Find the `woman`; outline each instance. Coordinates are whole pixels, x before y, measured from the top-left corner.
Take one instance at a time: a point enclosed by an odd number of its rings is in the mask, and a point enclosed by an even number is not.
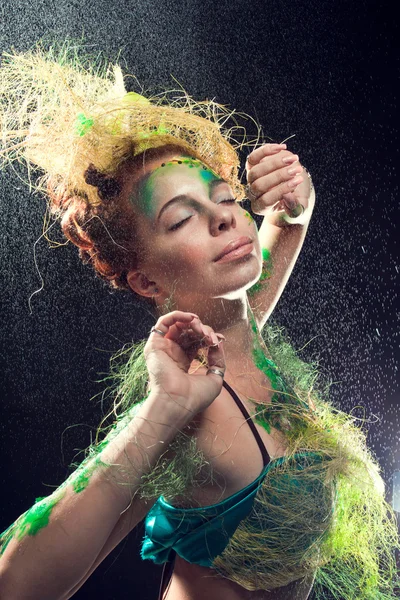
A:
[[[394,598],[395,566],[392,552],[398,545],[396,521],[384,499],[384,488],[377,465],[365,446],[365,437],[349,418],[313,392],[310,378],[283,340],[276,344],[270,330],[268,348],[261,334],[286,282],[303,242],[315,198],[311,184],[297,158],[284,145],[266,144],[250,153],[246,166],[252,210],[265,217],[259,232],[251,216],[236,202],[245,196],[237,175],[239,161],[226,133],[215,119],[216,104],[194,105],[188,97],[181,107],[125,91],[119,70],[114,80],[70,65],[63,54],[59,61],[38,51],[10,58],[3,69],[3,86],[8,106],[2,118],[4,154],[11,158],[24,158],[46,171],[38,187],[47,189],[51,212],[60,217],[64,234],[78,246],[82,258],[116,288],[131,290],[153,308],[157,320],[146,343],[134,347],[125,366],[117,373],[116,422],[101,442],[94,444],[80,467],[51,496],[40,500],[3,533],[0,590],[6,598],[70,598],[104,558],[144,518],[146,530],[141,557],[165,565],[159,599],[306,599],[314,583],[315,597],[324,598],[324,586],[337,598]]]

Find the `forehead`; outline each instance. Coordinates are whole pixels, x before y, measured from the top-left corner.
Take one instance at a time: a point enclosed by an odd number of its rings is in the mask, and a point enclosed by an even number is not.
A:
[[[212,181],[221,179],[218,174],[205,165],[200,160],[188,156],[177,155],[150,161],[141,172],[141,176],[138,180],[135,187],[135,203],[149,216],[154,216],[163,200],[167,201],[175,195],[188,193],[191,189],[208,191]]]

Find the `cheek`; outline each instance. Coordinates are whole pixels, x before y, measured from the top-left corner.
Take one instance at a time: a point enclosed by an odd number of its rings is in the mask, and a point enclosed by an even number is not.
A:
[[[179,244],[173,248],[169,248],[164,254],[164,266],[170,274],[179,275],[183,275],[189,273],[193,275],[197,272],[203,271],[205,267],[211,260],[204,247],[205,246],[196,246],[189,242],[187,245],[183,244]]]
[[[210,260],[206,255],[204,247],[198,246],[194,246],[191,244],[186,246],[181,246],[175,256],[178,264],[180,263],[182,267],[191,268],[196,271],[200,267],[204,266],[207,260]]]

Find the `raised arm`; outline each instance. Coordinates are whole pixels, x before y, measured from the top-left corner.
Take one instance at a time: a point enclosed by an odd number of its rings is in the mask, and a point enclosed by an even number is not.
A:
[[[123,512],[129,507],[130,529],[143,519],[146,508],[135,495],[139,487],[141,476],[155,464],[184,422],[176,404],[169,401],[168,397],[156,393],[149,396],[136,416],[104,449],[101,453],[76,471],[71,477],[50,496],[41,500],[19,518],[3,537],[6,547],[0,561],[0,597],[9,600],[54,600],[68,597],[70,589],[87,574],[119,521]]]
[[[253,213],[264,216],[258,234],[263,256],[263,269],[260,279],[248,292],[248,299],[256,320],[259,330],[263,328],[279,299],[289,278],[298,257],[304,241],[315,203],[315,194],[310,178],[306,176],[297,156],[285,150],[286,145],[266,144],[251,153],[246,162],[248,186],[248,193]],[[287,171],[293,169],[292,174]]]
[[[84,462],[71,477],[50,496],[41,500],[19,518],[1,537],[0,578],[0,598],[10,600],[66,600],[77,590],[101,561],[134,526],[141,521],[151,506],[140,500],[138,496],[142,476],[151,471],[161,456],[165,454],[178,431],[184,429],[197,413],[205,409],[219,395],[222,385],[221,376],[211,372],[203,376],[188,375],[188,371],[192,360],[201,345],[210,346],[215,342],[205,337],[199,319],[188,313],[175,311],[160,318],[155,326],[165,335],[152,333],[144,349],[149,375],[151,392],[134,417],[112,436],[97,455]],[[208,350],[208,364],[224,370],[225,362],[222,347],[216,346]]]

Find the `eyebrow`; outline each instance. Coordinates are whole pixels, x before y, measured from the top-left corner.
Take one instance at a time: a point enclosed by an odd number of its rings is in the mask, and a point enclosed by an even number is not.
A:
[[[157,217],[156,221],[159,221],[163,212],[172,204],[181,201],[188,198],[187,194],[181,194],[176,196],[175,196],[163,205]],[[216,179],[212,181],[211,181],[209,185],[210,185],[210,191],[212,192],[214,188],[218,185],[222,183],[229,183],[225,181],[227,180],[221,179]]]

